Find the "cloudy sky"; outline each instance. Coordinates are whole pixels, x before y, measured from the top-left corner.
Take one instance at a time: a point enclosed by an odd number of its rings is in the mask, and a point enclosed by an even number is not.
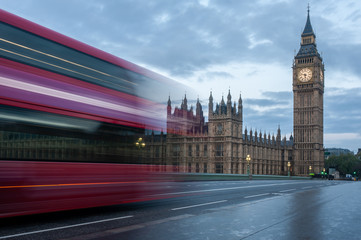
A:
[[[235,102],[242,93],[244,112],[244,127],[268,133],[275,133],[279,124],[283,135],[289,136],[293,130],[292,68],[293,58],[300,45],[300,37],[306,22],[308,1],[310,3],[310,13],[312,25],[317,37],[317,47],[325,62],[324,127],[325,135],[324,139],[325,147],[340,147],[356,151],[361,145],[361,0],[313,0],[307,1],[291,0],[123,0],[0,0],[0,7],[5,10],[149,69],[194,88],[197,95],[187,96],[188,102],[195,106],[195,101],[198,96],[207,115],[208,96],[211,90],[215,102],[221,102],[222,95],[226,98],[229,89]],[[184,93],[190,90],[186,87],[171,93],[172,104],[179,103]]]

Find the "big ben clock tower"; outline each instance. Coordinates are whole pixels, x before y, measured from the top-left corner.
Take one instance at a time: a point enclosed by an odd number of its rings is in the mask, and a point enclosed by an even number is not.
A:
[[[307,21],[304,30],[301,36],[301,42],[299,51],[294,60],[293,67],[293,82],[294,104],[294,165],[293,170],[295,175],[307,175],[310,173],[319,173],[323,170],[324,164],[323,135],[323,104],[324,82],[324,66],[322,58],[317,50],[316,41],[316,36],[313,31],[311,23],[308,8]]]

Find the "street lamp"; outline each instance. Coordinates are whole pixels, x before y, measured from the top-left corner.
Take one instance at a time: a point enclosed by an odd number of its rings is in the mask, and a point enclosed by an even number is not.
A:
[[[310,164],[309,168],[309,172],[310,174],[312,170],[312,166]]]
[[[138,155],[138,159],[139,163],[142,163],[142,155],[143,153],[142,148],[144,148],[146,144],[145,143],[141,137],[135,142],[135,144],[139,151],[136,154]]]
[[[247,164],[247,174],[249,177],[249,179],[252,179],[252,175],[250,173],[250,164],[249,166],[251,159],[251,158],[249,154],[248,154],[246,158]]]
[[[145,146],[145,144],[142,138],[138,138],[137,142],[135,144],[137,148],[138,146],[139,150],[140,148],[144,148]]]
[[[288,177],[290,177],[290,168],[291,164],[288,160],[287,167],[288,165]]]

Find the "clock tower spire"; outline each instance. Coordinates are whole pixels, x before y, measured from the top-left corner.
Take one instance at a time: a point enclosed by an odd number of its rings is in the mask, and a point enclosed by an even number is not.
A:
[[[294,107],[294,174],[299,175],[307,175],[310,173],[317,173],[321,172],[324,166],[323,133],[323,104],[324,82],[324,66],[322,58],[318,52],[316,42],[316,36],[313,30],[310,19],[310,11],[308,5],[306,25],[301,35],[300,49],[294,59],[293,70],[293,83]]]

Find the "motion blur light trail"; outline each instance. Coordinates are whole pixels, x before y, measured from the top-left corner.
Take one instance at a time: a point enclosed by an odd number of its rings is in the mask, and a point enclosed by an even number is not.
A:
[[[171,91],[179,91],[180,84],[146,69],[4,11],[0,10],[0,218],[14,216],[143,201],[170,197],[166,182],[173,181],[172,173],[180,168],[165,165],[166,160],[159,157],[154,153],[165,150],[150,144],[149,136],[162,139],[167,130],[165,101]],[[148,139],[139,146],[135,145],[139,139]]]

